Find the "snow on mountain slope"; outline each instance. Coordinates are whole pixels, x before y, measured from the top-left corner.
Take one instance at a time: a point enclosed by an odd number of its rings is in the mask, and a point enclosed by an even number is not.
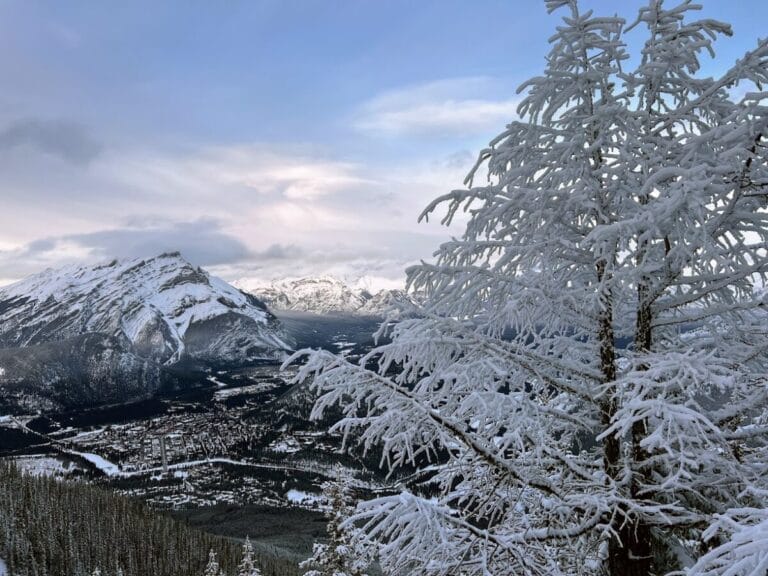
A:
[[[95,267],[70,267],[42,272],[0,290],[0,347],[11,348],[64,340],[86,333],[102,333],[124,342],[139,356],[167,364],[175,363],[186,356],[210,361],[238,361],[278,357],[290,347],[281,334],[278,322],[261,302],[187,262],[179,253],[166,253],[150,259],[115,260]]]
[[[387,312],[388,310],[402,306],[406,307],[415,303],[415,299],[404,290],[392,289],[390,290],[381,290],[369,298],[357,312],[361,314],[381,315]]]
[[[409,297],[403,290],[382,290],[374,295],[364,288],[353,287],[341,280],[331,276],[322,276],[275,281],[271,283],[264,283],[256,279],[246,278],[235,281],[233,285],[254,295],[273,309],[316,313],[317,314],[342,314],[383,315],[392,304],[411,301]]]
[[[275,309],[313,312],[321,314],[333,312],[352,313],[361,308],[367,299],[362,292],[356,291],[340,280],[330,276],[324,276],[315,278],[305,278],[281,280],[268,285],[261,285],[256,281],[238,280],[234,285],[248,291]]]

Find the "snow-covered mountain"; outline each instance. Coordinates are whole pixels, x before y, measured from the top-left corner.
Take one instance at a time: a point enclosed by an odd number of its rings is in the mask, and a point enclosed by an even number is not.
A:
[[[0,415],[7,410],[25,412],[50,411],[134,400],[147,397],[161,389],[178,389],[190,384],[173,370],[126,350],[117,339],[101,334],[91,333],[58,341],[17,348],[0,349]]]
[[[241,360],[276,357],[289,346],[280,335],[278,322],[261,302],[187,262],[179,253],[165,253],[153,258],[118,260],[92,267],[70,267],[45,271],[0,290],[0,344],[4,347],[18,347],[65,339],[85,333],[103,333],[129,344],[138,355],[167,364],[173,363],[184,357]]]
[[[415,300],[413,296],[407,293],[403,290],[395,289],[385,289],[377,292],[368,298],[360,309],[356,312],[362,314],[381,315],[393,308],[414,304]]]
[[[245,278],[232,282],[235,286],[254,295],[274,310],[309,312],[317,314],[354,314],[378,316],[384,314],[393,304],[410,301],[410,297],[402,290],[382,290],[374,294],[366,289],[354,287],[339,279],[331,276],[321,276],[281,280],[270,283],[264,283],[257,279]]]
[[[137,380],[139,389],[150,392],[162,385],[162,375],[182,361],[198,364],[239,364],[257,360],[281,358],[290,347],[278,321],[258,299],[235,288],[186,261],[179,253],[167,253],[148,259],[116,260],[96,266],[70,267],[42,272],[0,290],[0,390],[24,382],[35,389],[67,387],[74,381],[80,382],[80,388],[112,379],[115,387],[136,391],[120,380]],[[109,398],[115,396],[105,389],[98,397]]]
[[[242,360],[277,357],[290,347],[280,334],[279,324],[263,303],[189,263],[178,253],[165,253],[153,258],[118,260],[92,267],[70,267],[42,272],[0,290],[0,345],[5,348],[26,346],[65,339],[87,333],[101,333],[118,339],[131,347],[137,355],[170,365],[186,356],[199,359]]]

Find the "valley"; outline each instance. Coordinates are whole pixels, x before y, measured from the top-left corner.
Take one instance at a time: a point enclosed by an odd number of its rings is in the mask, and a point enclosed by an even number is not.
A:
[[[327,432],[332,421],[310,422],[311,395],[307,387],[289,382],[297,370],[293,365],[282,371],[275,362],[259,362],[246,367],[209,369],[182,391],[166,392],[136,401],[41,414],[17,414],[0,417],[0,457],[14,460],[21,468],[35,474],[48,474],[71,479],[83,478],[118,493],[143,500],[153,508],[185,519],[207,531],[241,539],[248,535],[257,542],[274,547],[279,555],[297,560],[309,553],[312,541],[323,535],[325,505],[320,495],[322,483],[343,468],[362,495],[386,490],[389,484],[378,470],[376,458],[364,458],[361,454],[341,452],[341,437]],[[373,317],[321,316],[304,313],[287,313],[280,321],[299,347],[321,347],[355,357],[369,350],[378,321]],[[222,524],[222,514],[231,519]]]

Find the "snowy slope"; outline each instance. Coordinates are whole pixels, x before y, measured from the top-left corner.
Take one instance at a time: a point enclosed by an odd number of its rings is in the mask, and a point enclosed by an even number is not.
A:
[[[6,348],[19,347],[64,340],[86,333],[99,333],[116,338],[140,356],[170,365],[187,356],[209,360],[241,360],[279,357],[289,346],[281,335],[278,323],[261,302],[187,262],[179,253],[166,253],[150,259],[115,260],[94,267],[70,267],[42,272],[0,290],[0,345]]]
[[[281,280],[267,285],[262,285],[257,281],[240,280],[233,283],[237,286],[252,293],[274,309],[313,312],[322,314],[331,312],[352,313],[362,307],[367,299],[364,294],[353,289],[339,279],[329,276]]]
[[[413,296],[408,294],[403,290],[392,289],[390,290],[381,290],[370,297],[357,312],[358,314],[381,315],[391,309],[414,304],[415,300]]]
[[[346,314],[379,315],[385,313],[390,306],[396,303],[409,301],[409,297],[402,290],[382,290],[372,295],[368,290],[352,286],[337,278],[330,276],[321,276],[282,280],[266,284],[254,278],[243,278],[232,283],[241,289],[254,295],[273,309],[315,313],[316,314]]]

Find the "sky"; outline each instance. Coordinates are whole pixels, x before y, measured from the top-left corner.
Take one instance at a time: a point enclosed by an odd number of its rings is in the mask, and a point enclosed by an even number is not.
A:
[[[185,0],[113,2],[74,0],[0,0],[0,285],[50,267],[122,257],[145,257],[173,250],[230,281],[245,277],[265,280],[327,273],[352,280],[365,276],[374,288],[401,285],[405,266],[429,257],[439,244],[462,231],[435,223],[416,223],[421,210],[435,197],[459,187],[481,148],[516,117],[517,85],[543,71],[549,38],[562,14],[548,15],[541,0]],[[719,41],[717,58],[704,66],[709,75],[726,69],[766,32],[767,0],[705,0],[701,16],[731,22],[735,36]],[[641,0],[583,0],[582,7],[632,20]]]

